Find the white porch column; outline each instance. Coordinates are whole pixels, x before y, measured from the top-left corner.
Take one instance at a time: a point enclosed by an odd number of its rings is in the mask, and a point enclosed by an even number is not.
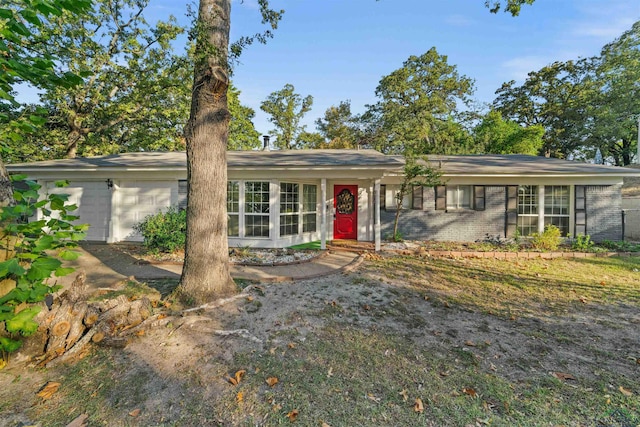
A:
[[[374,231],[375,251],[377,252],[381,250],[381,235],[380,212],[380,179],[376,179],[374,182],[374,210],[375,214],[374,223]]]
[[[538,185],[538,233],[544,233],[544,205],[545,189],[544,185]]]
[[[327,182],[326,178],[321,178],[321,223],[320,221],[321,228],[321,249],[324,250],[326,249],[327,232],[327,217],[326,219],[327,211]]]

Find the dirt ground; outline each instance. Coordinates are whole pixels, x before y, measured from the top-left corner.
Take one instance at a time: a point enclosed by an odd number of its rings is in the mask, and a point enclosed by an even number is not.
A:
[[[74,374],[66,367],[44,370],[32,370],[14,366],[0,372],[0,426],[42,425],[48,411],[62,404],[63,394],[44,401],[35,394],[48,381],[59,381],[62,387],[93,381],[96,395],[103,388],[111,390],[100,405],[112,405],[121,416],[104,423],[111,425],[198,425],[199,414],[184,415],[189,407],[190,396],[197,396],[199,401],[213,401],[229,387],[228,379],[237,364],[234,359],[238,353],[266,354],[270,351],[287,351],[287,343],[300,343],[320,332],[330,323],[366,331],[382,330],[386,333],[406,338],[417,348],[445,355],[453,349],[474,354],[482,371],[495,373],[514,383],[556,372],[568,372],[576,378],[598,378],[604,366],[633,381],[640,380],[640,311],[636,305],[610,305],[588,304],[562,316],[522,316],[507,318],[487,314],[468,306],[452,306],[437,298],[427,297],[406,280],[389,278],[375,263],[366,262],[355,272],[296,282],[249,286],[241,296],[214,310],[205,309],[181,316],[135,340],[124,349],[108,350],[105,365],[85,367],[93,375],[105,375],[100,378],[70,378]],[[68,423],[86,409],[81,401],[68,403]],[[218,419],[213,414],[209,425],[233,425],[233,421]],[[418,278],[428,286],[429,275]],[[200,406],[191,411],[202,411]]]

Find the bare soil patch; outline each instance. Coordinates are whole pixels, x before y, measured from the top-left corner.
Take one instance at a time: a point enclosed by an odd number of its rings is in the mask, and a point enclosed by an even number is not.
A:
[[[74,365],[37,371],[16,365],[0,372],[0,425],[64,426],[79,416],[87,413],[89,425],[241,426],[294,424],[306,426],[396,425],[507,426],[637,426],[640,422],[640,261],[636,258],[532,260],[440,259],[388,255],[371,257],[356,272],[297,282],[249,285],[240,297],[214,309],[201,309],[182,315],[168,313],[170,321],[133,341],[124,349],[98,348]],[[46,400],[36,394],[49,380],[61,383],[59,390]]]

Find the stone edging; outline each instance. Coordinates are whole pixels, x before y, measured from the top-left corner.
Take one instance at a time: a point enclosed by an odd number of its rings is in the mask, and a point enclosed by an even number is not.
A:
[[[539,258],[544,259],[567,258],[582,258],[607,257],[618,256],[623,257],[640,256],[640,253],[624,252],[510,252],[490,251],[486,252],[476,251],[446,251],[428,250],[422,251],[400,250],[394,250],[390,251],[405,255],[410,255],[457,258],[482,258],[505,259],[534,259]]]
[[[307,263],[325,257],[329,254],[329,251],[319,251],[319,254],[311,258],[289,262],[275,263],[248,263],[236,262],[230,261],[229,264],[242,266],[263,267],[280,266],[297,265]],[[135,264],[144,265],[183,265],[185,262],[175,261],[156,261],[152,260],[138,259]]]

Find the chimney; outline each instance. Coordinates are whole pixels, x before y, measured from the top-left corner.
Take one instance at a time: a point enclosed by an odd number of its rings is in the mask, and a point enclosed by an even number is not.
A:
[[[263,151],[270,151],[269,143],[270,137],[271,136],[265,135],[263,137]]]

